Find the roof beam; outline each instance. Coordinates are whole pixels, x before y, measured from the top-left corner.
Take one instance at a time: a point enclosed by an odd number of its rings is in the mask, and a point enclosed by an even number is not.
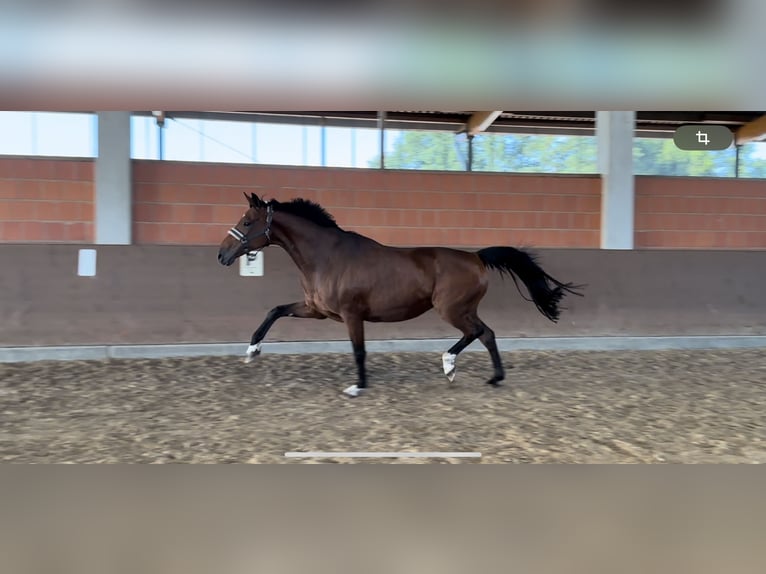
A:
[[[502,113],[502,111],[476,111],[470,116],[465,125],[465,130],[469,136],[485,131]]]
[[[740,145],[751,142],[760,140],[766,138],[766,115],[765,115],[742,125],[742,126],[737,129],[735,136],[735,141],[736,145]]]

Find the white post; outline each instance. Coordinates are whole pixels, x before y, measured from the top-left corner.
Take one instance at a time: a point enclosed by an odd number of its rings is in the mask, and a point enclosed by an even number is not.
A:
[[[634,200],[633,147],[633,138],[635,127],[635,112],[597,112],[596,123],[599,169],[602,179],[601,224],[601,248],[631,250],[634,246]]]
[[[95,187],[95,244],[128,245],[132,243],[132,182],[130,148],[130,112],[98,112],[98,157],[96,158],[94,179]]]

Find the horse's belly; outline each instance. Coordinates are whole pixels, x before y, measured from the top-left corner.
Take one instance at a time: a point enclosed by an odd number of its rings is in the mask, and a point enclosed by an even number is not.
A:
[[[412,301],[390,302],[370,305],[366,320],[372,322],[397,322],[409,320],[417,317],[423,314],[432,308],[431,297]]]

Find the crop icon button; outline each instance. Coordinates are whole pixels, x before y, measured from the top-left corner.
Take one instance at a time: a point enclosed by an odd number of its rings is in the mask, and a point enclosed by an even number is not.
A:
[[[675,131],[674,136],[675,145],[680,149],[688,151],[711,150],[724,150],[731,146],[733,142],[733,135],[730,129],[725,126],[717,125],[694,124],[682,126]]]

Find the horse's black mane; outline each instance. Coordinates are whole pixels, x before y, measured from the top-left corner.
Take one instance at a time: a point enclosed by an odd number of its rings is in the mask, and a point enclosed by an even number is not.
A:
[[[338,227],[334,217],[328,213],[326,209],[317,203],[299,197],[283,203],[272,199],[271,202],[274,206],[274,211],[281,211],[302,217],[322,227]]]
[[[280,211],[304,218],[322,227],[336,228],[340,229],[332,215],[324,208],[319,204],[303,198],[298,198],[285,202],[279,202],[276,200],[271,200],[275,211]]]
[[[268,200],[275,210],[301,217],[322,227],[340,230],[347,234],[362,237],[361,235],[355,232],[342,229],[336,222],[333,216],[323,207],[317,203],[303,198],[296,198],[286,202],[281,202],[275,199]],[[249,196],[245,195],[252,207],[264,207],[266,202],[253,193]]]

